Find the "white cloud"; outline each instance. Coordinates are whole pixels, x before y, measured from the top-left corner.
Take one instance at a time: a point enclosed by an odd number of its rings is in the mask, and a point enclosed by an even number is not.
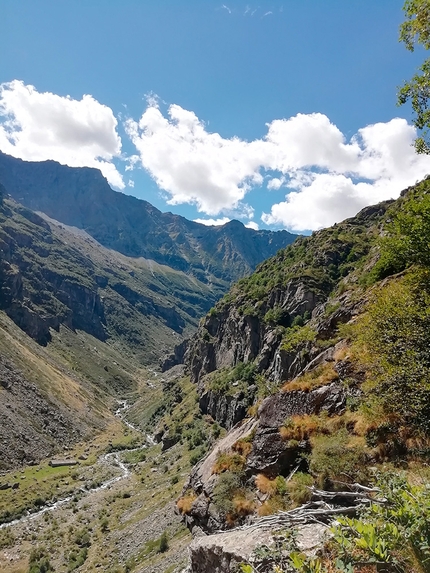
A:
[[[157,103],[148,106],[138,123],[130,119],[126,124],[126,129],[137,149],[143,166],[166,193],[170,204],[190,203],[196,205],[200,212],[210,215],[224,214],[231,216],[233,212],[243,209],[244,199],[248,191],[264,183],[263,171],[272,172],[267,184],[267,189],[287,188],[288,193],[284,200],[272,206],[270,213],[264,213],[262,219],[266,224],[283,226],[298,231],[321,228],[355,214],[360,208],[384,199],[397,197],[401,190],[430,173],[430,156],[417,156],[412,145],[416,130],[403,119],[396,118],[386,123],[379,123],[362,128],[349,140],[323,113],[299,114],[288,119],[277,119],[268,124],[266,137],[248,142],[235,138],[227,139],[216,133],[210,133],[203,122],[193,113],[175,105],[170,106],[165,117],[161,112]]]
[[[227,216],[222,218],[216,219],[194,219],[194,222],[202,224],[208,226],[220,226],[230,222],[231,218],[230,220]]]
[[[148,106],[139,122],[128,120],[125,127],[128,134],[139,152],[142,164],[160,187],[170,195],[169,204],[191,203],[197,205],[198,210],[209,215],[216,215],[224,210],[237,208],[251,186],[262,184],[263,178],[259,172],[261,161],[260,142],[247,143],[237,138],[225,139],[218,134],[206,131],[205,126],[194,113],[185,110],[177,105],[170,105],[168,112],[169,119],[164,117],[157,106]]]
[[[251,221],[247,223],[246,222],[245,227],[255,230],[259,230],[259,226],[256,222],[252,221]]]
[[[267,188],[270,190],[278,190],[285,182],[285,178],[283,177],[279,178],[273,178],[269,180],[267,184]]]
[[[362,128],[351,141],[350,148],[347,152],[341,146],[338,152],[327,161],[327,156],[316,163],[320,167],[326,167],[327,173],[312,172],[305,169],[297,170],[287,185],[293,190],[285,197],[285,201],[273,205],[269,214],[263,214],[262,219],[267,225],[275,224],[285,226],[292,230],[298,231],[322,228],[354,215],[363,207],[384,200],[398,197],[401,190],[421,179],[430,172],[430,157],[425,155],[417,155],[412,144],[416,134],[415,129],[403,119],[396,118],[386,123],[379,123]],[[355,152],[349,155],[351,148]]]
[[[98,168],[113,186],[121,189],[125,186],[121,175],[111,160],[121,155],[121,140],[116,130],[117,121],[109,107],[101,104],[90,95],[84,95],[81,100],[75,100],[68,96],[64,97],[48,92],[40,93],[32,85],[26,85],[21,81],[15,80],[11,82],[0,84],[0,149],[7,154],[27,160],[38,161],[52,159],[70,166],[86,166]]]

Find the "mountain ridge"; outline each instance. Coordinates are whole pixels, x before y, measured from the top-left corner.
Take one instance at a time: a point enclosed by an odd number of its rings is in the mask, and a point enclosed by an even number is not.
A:
[[[294,240],[297,236],[284,231],[253,230],[234,220],[222,226],[210,227],[188,220],[181,216],[170,213],[163,213],[146,201],[112,190],[99,170],[91,168],[74,168],[62,165],[54,161],[28,162],[0,153],[0,181],[15,200],[34,211],[41,211],[53,219],[85,230],[103,245],[131,257],[141,256],[194,275],[201,281],[212,285],[218,294],[223,293],[231,283],[253,271],[257,264]]]

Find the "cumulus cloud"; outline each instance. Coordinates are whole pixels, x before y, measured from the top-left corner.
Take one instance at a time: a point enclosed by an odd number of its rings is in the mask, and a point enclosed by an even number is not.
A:
[[[222,218],[216,219],[210,218],[212,219],[205,219],[197,218],[199,219],[194,219],[194,222],[202,224],[208,226],[220,226],[230,222],[231,218],[230,220],[227,216]]]
[[[251,187],[262,183],[263,178],[259,171],[261,164],[260,141],[248,143],[237,138],[225,139],[216,133],[209,133],[194,113],[186,110],[177,105],[170,105],[168,112],[168,118],[164,117],[157,105],[149,105],[139,121],[128,120],[125,126],[128,134],[139,152],[142,165],[154,179],[160,188],[170,195],[169,204],[191,203],[196,205],[199,211],[211,215],[217,215],[223,210],[237,208],[247,192]]]
[[[262,220],[269,225],[275,224],[285,226],[296,231],[322,228],[351,216],[365,206],[399,196],[400,191],[430,173],[430,157],[416,154],[412,144],[416,134],[415,129],[403,119],[396,118],[386,123],[379,123],[360,129],[346,149],[342,145],[331,158],[321,156],[314,164],[306,164],[301,168],[292,171],[290,180],[287,184],[290,190],[283,201],[272,206],[271,212],[262,216]],[[312,165],[326,169],[322,173],[309,170]]]
[[[255,230],[259,230],[259,226],[256,222],[252,221],[251,221],[247,223],[246,222],[245,227]]]
[[[21,80],[0,84],[0,149],[7,154],[27,160],[37,161],[51,159],[70,166],[88,166],[100,169],[111,185],[121,189],[125,186],[122,177],[112,161],[114,157],[119,157],[121,152],[121,140],[116,130],[117,121],[111,109],[95,100],[91,95],[84,95],[81,100],[75,100],[68,96],[64,97],[48,92],[40,93],[32,85],[25,85]]]
[[[247,142],[236,137],[229,139],[208,131],[204,123],[192,112],[175,105],[170,106],[164,116],[156,102],[152,102],[143,114],[139,122],[129,119],[125,129],[136,147],[142,165],[167,194],[169,204],[187,203],[196,205],[199,211],[211,216],[222,214],[228,215],[243,208],[245,195],[253,188],[263,186],[265,172],[270,172],[266,187],[270,190],[285,189],[285,199],[273,205],[269,213],[263,213],[262,219],[266,224],[283,226],[296,231],[311,230],[330,225],[354,214],[362,207],[385,199],[397,197],[402,189],[420,179],[430,172],[430,156],[417,156],[412,145],[416,132],[404,119],[396,118],[388,122],[365,126],[349,139],[324,115],[319,113],[299,114],[291,118],[274,120],[267,125],[267,134],[262,138]]]

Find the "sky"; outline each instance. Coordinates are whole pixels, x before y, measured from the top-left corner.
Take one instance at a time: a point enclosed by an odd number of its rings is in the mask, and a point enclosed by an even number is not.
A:
[[[0,151],[34,162],[52,158],[66,165],[98,167],[115,190],[144,199],[163,211],[170,211],[207,224],[222,224],[235,218],[252,228],[312,232],[354,215],[364,206],[398,196],[403,189],[430,173],[430,156],[416,156],[412,143],[416,135],[409,106],[396,107],[396,91],[414,72],[425,57],[421,50],[410,53],[398,40],[398,28],[403,18],[403,0],[276,0],[270,1],[154,0],[1,0],[0,71]]]

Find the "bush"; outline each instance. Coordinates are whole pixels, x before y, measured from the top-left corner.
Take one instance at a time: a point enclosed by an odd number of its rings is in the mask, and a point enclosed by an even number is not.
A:
[[[287,482],[286,487],[287,490],[292,502],[297,506],[307,502],[311,499],[312,494],[309,488],[314,484],[314,480],[310,474],[300,472],[296,472],[289,482]]]
[[[383,407],[386,414],[394,414],[400,417],[400,422],[428,434],[430,433],[430,275],[426,272],[420,272],[391,282],[378,292],[369,307],[366,315],[357,325],[358,335],[364,344],[368,355],[369,368],[372,372],[372,378],[367,384],[366,389],[369,396]]]
[[[316,338],[316,332],[308,326],[297,326],[289,328],[286,332],[282,340],[281,349],[287,352],[294,352],[301,346],[302,346],[308,342],[313,342]]]
[[[353,481],[357,480],[363,483],[368,481],[367,470],[367,462],[365,449],[365,445],[349,445],[350,437],[347,431],[343,429],[330,436],[317,436],[313,438],[313,446],[312,451],[309,457],[309,469],[311,474],[315,476],[320,487],[329,488],[335,486],[337,482]]]
[[[178,500],[176,504],[181,514],[188,514],[191,510],[193,502],[198,498],[194,492],[191,492],[187,495],[186,495]]]
[[[49,557],[45,548],[36,548],[31,551],[29,561],[29,573],[48,573],[54,570],[50,562]]]
[[[159,553],[163,553],[167,551],[169,548],[167,533],[167,532],[164,531],[160,538],[159,545],[157,552]]]
[[[212,469],[212,473],[219,474],[223,472],[228,471],[235,473],[240,473],[244,469],[246,462],[245,457],[237,453],[219,452],[215,463]]]
[[[221,474],[214,488],[213,501],[217,509],[224,515],[234,512],[233,498],[240,493],[241,487],[241,479],[239,475],[230,471],[226,471]]]

